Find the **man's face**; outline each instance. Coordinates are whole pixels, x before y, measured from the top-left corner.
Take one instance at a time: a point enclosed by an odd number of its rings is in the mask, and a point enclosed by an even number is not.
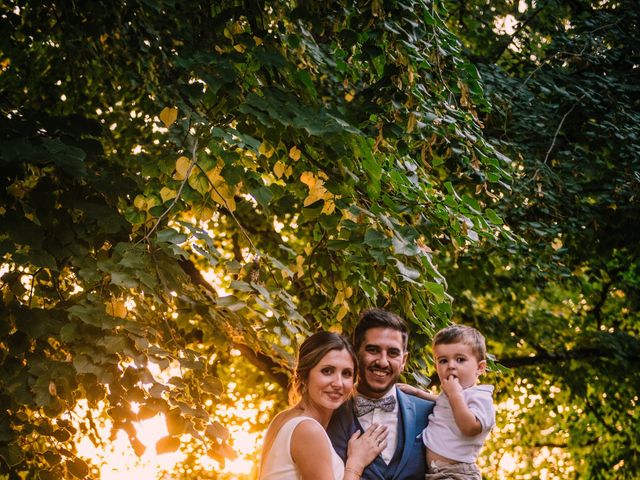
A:
[[[382,398],[397,381],[406,363],[408,353],[404,351],[401,332],[390,328],[376,327],[365,331],[364,339],[358,351],[359,365],[359,376],[357,390],[362,394],[371,398]]]

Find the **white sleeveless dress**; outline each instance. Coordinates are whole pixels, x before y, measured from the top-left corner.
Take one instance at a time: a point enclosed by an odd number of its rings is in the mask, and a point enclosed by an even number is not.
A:
[[[299,416],[291,419],[284,423],[277,434],[267,455],[263,460],[259,480],[300,480],[301,476],[291,456],[291,438],[294,430],[302,421],[312,421],[318,423],[315,419],[304,416]],[[335,480],[342,480],[344,476],[344,464],[342,460],[334,450],[327,434],[325,433],[326,440],[331,452],[331,458],[333,475]]]

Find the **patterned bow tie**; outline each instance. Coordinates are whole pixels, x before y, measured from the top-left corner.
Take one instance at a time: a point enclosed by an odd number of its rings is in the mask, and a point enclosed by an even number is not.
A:
[[[360,396],[356,396],[355,401],[356,415],[359,417],[364,415],[372,411],[376,408],[380,408],[384,411],[389,412],[393,411],[396,403],[396,398],[393,396],[389,396],[379,399],[370,399]]]

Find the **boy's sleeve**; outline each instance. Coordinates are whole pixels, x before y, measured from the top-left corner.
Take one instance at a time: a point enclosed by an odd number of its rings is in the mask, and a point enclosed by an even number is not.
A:
[[[487,389],[479,388],[473,392],[473,394],[467,400],[469,409],[475,416],[481,424],[483,432],[491,429],[495,424],[495,409],[493,403],[492,394],[493,388]]]

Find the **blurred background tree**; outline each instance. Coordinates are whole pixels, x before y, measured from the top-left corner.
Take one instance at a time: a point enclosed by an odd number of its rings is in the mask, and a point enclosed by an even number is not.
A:
[[[636,365],[639,353],[638,341],[640,185],[640,124],[638,10],[634,2],[449,1],[445,20],[465,45],[464,54],[478,67],[492,110],[482,117],[485,137],[514,160],[514,180],[495,208],[505,221],[524,242],[497,248],[476,247],[440,266],[454,298],[454,320],[474,324],[488,335],[492,351],[513,375],[499,379],[503,401],[511,400],[499,423],[506,427],[495,436],[486,454],[485,472],[495,479],[500,461],[510,465],[510,478],[637,478],[640,472],[638,395],[640,383]]]
[[[207,1],[71,2],[5,1],[1,6],[0,89],[2,308],[0,336],[0,470],[9,478],[81,478],[98,475],[97,460],[78,456],[77,438],[89,437],[102,446],[97,422],[126,433],[135,453],[187,451],[187,460],[168,475],[174,478],[225,478],[196,460],[205,453],[220,467],[235,456],[233,430],[239,425],[257,434],[264,429],[274,410],[284,407],[293,354],[305,335],[320,328],[349,332],[362,308],[376,305],[400,312],[413,326],[412,356],[405,381],[426,386],[431,369],[427,346],[434,331],[452,320],[475,324],[488,336],[491,352],[512,371],[491,376],[503,405],[496,434],[484,454],[483,472],[493,479],[508,471],[511,478],[636,478],[638,470],[637,375],[631,367],[638,359],[637,192],[637,15],[631,3],[608,3],[445,2],[444,7],[419,0],[306,2],[246,0]],[[139,441],[138,422],[161,415],[167,434],[149,446]],[[248,420],[232,413],[240,407],[257,414]]]

